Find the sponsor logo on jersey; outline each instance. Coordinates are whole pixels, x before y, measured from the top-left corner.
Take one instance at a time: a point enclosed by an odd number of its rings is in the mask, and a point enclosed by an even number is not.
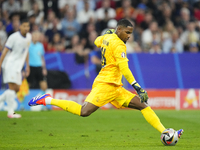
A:
[[[127,57],[126,56],[126,55],[123,51],[121,54],[122,59],[123,58]]]

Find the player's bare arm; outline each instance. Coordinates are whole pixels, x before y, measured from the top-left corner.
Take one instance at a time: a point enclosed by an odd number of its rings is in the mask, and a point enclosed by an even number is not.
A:
[[[47,74],[47,72],[45,60],[44,56],[42,56],[42,63],[43,75],[46,76]]]
[[[6,46],[3,50],[2,54],[0,58],[0,72],[1,74],[1,69],[2,63],[5,57],[9,50]]]

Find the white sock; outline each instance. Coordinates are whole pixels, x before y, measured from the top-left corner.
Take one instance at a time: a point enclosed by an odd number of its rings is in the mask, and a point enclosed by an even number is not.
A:
[[[0,102],[5,100],[6,99],[6,95],[9,89],[8,88],[5,92],[4,90],[4,93],[0,95]]]
[[[15,99],[16,95],[16,92],[13,90],[8,89],[7,91],[6,89],[6,101],[8,110],[6,111],[8,111],[8,115],[12,115],[14,112],[15,106],[16,108],[16,103]]]
[[[44,99],[46,100],[45,101],[46,105],[50,105],[51,103],[52,97],[48,97]]]

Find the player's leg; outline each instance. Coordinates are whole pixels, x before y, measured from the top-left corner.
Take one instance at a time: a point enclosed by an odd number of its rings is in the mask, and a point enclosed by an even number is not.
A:
[[[34,80],[36,80],[35,77],[37,74],[36,72],[35,74],[35,70],[33,66],[32,68],[30,65],[30,73],[28,77],[27,78],[27,79],[29,86],[30,89],[33,89],[35,86],[36,81]]]
[[[100,107],[98,107],[91,103],[87,102],[86,102],[82,105],[79,104],[73,101],[67,100],[62,100],[52,99],[51,102],[47,102],[46,100],[46,104],[49,104],[60,107],[61,108],[64,110],[77,115],[84,117],[88,116],[99,108]]]
[[[84,104],[82,105],[79,104],[73,101],[67,100],[62,100],[54,99],[49,95],[51,94],[44,94],[44,95],[32,98],[29,102],[29,106],[40,105],[48,105],[48,104],[60,107],[60,108],[74,114],[85,117],[88,116],[95,111],[100,107],[113,100],[116,97],[113,97],[114,93],[116,93],[115,86],[107,84],[101,83],[99,84],[94,84],[92,90],[87,97]],[[106,93],[105,91],[106,88]]]
[[[142,103],[141,104],[140,99],[137,95],[133,97],[127,107],[140,110],[147,122],[151,125],[161,133],[166,129],[162,124],[160,121],[160,120],[153,110],[152,110],[150,106],[149,107],[146,103]],[[178,137],[179,139],[183,132],[183,129],[181,129],[177,131],[178,135]]]
[[[117,102],[120,107],[120,103],[122,106],[131,108],[136,109],[141,111],[144,117],[147,121],[150,124],[156,129],[160,132],[162,133],[165,129],[165,128],[161,123],[159,119],[153,110],[145,103],[141,103],[140,98],[136,95],[130,92],[122,87],[119,87],[118,94],[119,96],[115,99],[117,100],[111,103],[116,105]],[[120,108],[119,106],[118,108]]]
[[[90,115],[98,109],[99,107],[89,102],[84,102],[84,104],[82,106],[81,111],[81,115],[82,117],[86,117]]]
[[[44,80],[39,82],[40,88],[44,93],[46,91],[48,86],[47,87],[47,82],[48,81]]]
[[[30,100],[28,104],[30,105],[28,106],[41,105],[53,105],[62,108],[64,110],[77,115],[85,117],[86,116],[88,116],[99,108],[98,105],[96,105],[92,103],[93,99],[97,100],[95,98],[95,97],[97,94],[98,88],[97,90],[93,89],[92,90],[88,96],[87,97],[83,106],[73,101],[67,100],[61,100],[52,98],[50,94],[45,94],[41,96],[35,97]]]
[[[20,89],[20,85],[19,85],[15,83],[8,83],[8,85],[9,89],[15,91],[16,94],[19,90]]]
[[[4,101],[5,99],[6,101],[6,97],[8,90],[5,90],[0,96],[0,102]],[[8,77],[6,75],[6,71],[3,67],[2,69],[3,77],[3,83],[8,83],[6,82]]]
[[[17,68],[5,68],[7,69],[3,69],[3,81],[4,83],[8,83],[9,89],[7,89],[4,93],[5,95],[3,96],[5,100],[7,103],[8,113],[8,117],[13,118],[19,118],[22,116],[19,114],[14,114],[14,107],[16,103],[15,101],[16,95],[16,94],[19,90],[20,86],[22,82],[22,77],[21,72],[19,72],[15,70]]]
[[[20,86],[15,83],[8,83],[9,89],[8,88],[5,92],[6,94],[6,98],[5,100],[7,104],[8,114],[7,114],[9,118],[20,118],[21,116],[20,114],[16,114],[14,113],[15,105],[16,101],[15,103],[16,94],[19,90]]]
[[[43,94],[44,94],[48,87],[46,77],[44,76],[42,67],[36,67],[37,71],[37,75],[36,82],[39,83],[40,88],[43,92]]]
[[[3,92],[0,96],[0,102],[4,101],[6,98],[7,90]]]
[[[140,110],[147,122],[151,125],[161,133],[165,130],[165,128],[160,121],[160,120],[153,110],[152,110],[150,106],[149,107],[146,103],[142,103],[141,104],[140,99],[137,95],[133,97],[128,105],[129,108],[131,108],[135,109]]]
[[[35,97],[28,102],[29,106],[40,105],[53,105],[62,108],[64,110],[77,115],[85,117],[88,116],[99,108],[99,107],[91,103],[87,102],[86,102],[82,105],[79,104],[73,101],[69,100],[64,100],[56,99],[52,98],[50,94],[44,94],[44,95],[36,97]]]

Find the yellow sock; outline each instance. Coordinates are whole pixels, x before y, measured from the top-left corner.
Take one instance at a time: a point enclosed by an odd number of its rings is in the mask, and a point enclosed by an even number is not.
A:
[[[51,105],[54,105],[59,107],[63,109],[64,110],[65,110],[69,112],[80,116],[81,114],[81,110],[82,106],[79,104],[73,101],[65,100],[52,99],[51,101]]]
[[[150,124],[161,133],[165,130],[165,128],[160,121],[160,120],[153,110],[149,107],[144,108],[146,109],[141,110],[141,112],[148,123]]]

